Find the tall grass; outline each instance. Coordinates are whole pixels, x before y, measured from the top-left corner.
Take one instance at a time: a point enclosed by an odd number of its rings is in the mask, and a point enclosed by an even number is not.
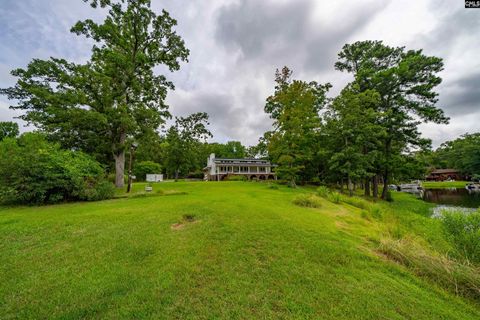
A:
[[[456,249],[458,254],[468,260],[476,263],[480,263],[480,211],[469,213],[454,211],[444,211],[442,214],[442,222],[444,230],[448,239]]]
[[[321,201],[317,196],[310,194],[300,194],[293,199],[293,203],[298,206],[313,208],[317,208],[321,207]]]
[[[348,204],[358,208],[361,209],[365,210],[370,211],[373,206],[374,205],[370,202],[364,199],[357,197],[341,196],[341,201]]]
[[[463,263],[449,258],[448,256],[428,251],[425,246],[409,238],[395,239],[389,238],[385,238],[380,241],[379,250],[384,255],[393,260],[406,266],[416,274],[420,276],[428,278],[438,285],[459,295],[471,298],[475,300],[480,299],[480,269],[467,263]]]
[[[327,198],[330,193],[330,191],[328,187],[324,186],[319,186],[317,189],[317,193],[320,197]]]
[[[341,201],[341,195],[337,192],[330,192],[327,197],[329,201],[334,202],[332,203],[339,204]]]

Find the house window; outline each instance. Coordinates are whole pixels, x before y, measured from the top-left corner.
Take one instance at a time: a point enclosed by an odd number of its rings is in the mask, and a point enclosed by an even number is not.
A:
[[[259,167],[259,172],[261,173],[265,173],[266,172],[266,168],[264,167]]]

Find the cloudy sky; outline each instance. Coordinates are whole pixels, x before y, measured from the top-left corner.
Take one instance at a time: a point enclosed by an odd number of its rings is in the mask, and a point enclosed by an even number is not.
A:
[[[465,9],[462,0],[404,0],[400,1],[364,0],[355,1],[293,0],[152,0],[154,10],[166,9],[178,22],[177,32],[184,38],[191,53],[188,64],[183,64],[181,70],[168,76],[176,84],[176,90],[168,95],[168,100],[172,113],[178,116],[200,111],[208,112],[211,119],[211,128],[215,141],[239,140],[248,145],[255,144],[263,132],[270,129],[271,123],[263,111],[265,99],[272,93],[275,69],[286,65],[293,69],[295,78],[333,83],[332,95],[336,95],[351,78],[333,69],[333,65],[343,44],[361,40],[382,40],[389,45],[418,49],[423,48],[426,54],[443,57],[446,69],[442,72],[443,84],[439,87],[440,105],[451,118],[450,125],[422,125],[422,131],[426,137],[431,138],[436,146],[463,133],[480,131],[480,9]],[[88,17],[100,21],[106,13],[91,8],[80,0],[0,0],[0,87],[12,86],[16,80],[9,73],[11,69],[25,66],[33,58],[63,57],[72,61],[81,62],[88,59],[91,43],[69,32],[70,27],[77,21]],[[0,96],[0,121],[12,120],[18,113],[8,109],[9,101]]]

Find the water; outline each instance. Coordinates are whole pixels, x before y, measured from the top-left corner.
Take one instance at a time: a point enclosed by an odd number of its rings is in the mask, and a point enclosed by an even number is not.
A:
[[[425,189],[423,193],[423,199],[428,202],[435,203],[439,205],[460,207],[467,208],[476,208],[480,207],[480,192],[478,191],[468,190],[464,188],[446,188],[444,189]]]

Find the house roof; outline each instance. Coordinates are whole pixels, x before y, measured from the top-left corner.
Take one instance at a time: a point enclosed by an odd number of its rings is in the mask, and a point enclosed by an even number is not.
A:
[[[437,169],[433,171],[432,170],[431,174],[438,174],[455,173],[459,173],[459,171],[455,169]]]
[[[265,159],[247,158],[215,158],[212,160],[217,161],[217,160],[224,161],[269,161]]]
[[[277,165],[273,165],[269,162],[265,163],[245,162],[231,162],[227,163],[219,162],[214,162],[218,165],[230,166],[234,165],[243,166],[256,166],[263,167],[261,166],[268,167],[273,167]]]

